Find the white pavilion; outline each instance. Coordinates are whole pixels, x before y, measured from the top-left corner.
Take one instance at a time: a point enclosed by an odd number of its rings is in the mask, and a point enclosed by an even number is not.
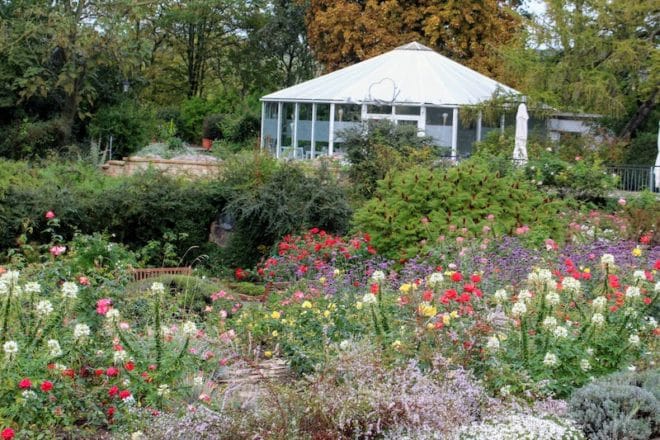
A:
[[[414,42],[359,63],[262,97],[261,147],[270,149],[278,158],[312,158],[322,155],[333,155],[342,152],[341,131],[370,120],[389,119],[398,124],[416,125],[419,135],[431,136],[436,145],[450,148],[452,157],[470,154],[473,143],[483,138],[488,131],[504,129],[504,117],[497,127],[487,127],[480,118],[466,126],[459,121],[459,108],[477,104],[490,99],[497,90],[503,93],[519,95],[517,91],[447,58],[418,43]]]

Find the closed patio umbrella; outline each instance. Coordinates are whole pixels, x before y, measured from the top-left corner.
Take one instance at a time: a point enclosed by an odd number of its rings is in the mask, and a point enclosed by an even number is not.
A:
[[[518,108],[516,119],[515,141],[515,145],[513,153],[513,158],[517,165],[523,165],[527,163],[528,157],[526,145],[528,133],[528,121],[529,117],[525,103],[521,103]]]

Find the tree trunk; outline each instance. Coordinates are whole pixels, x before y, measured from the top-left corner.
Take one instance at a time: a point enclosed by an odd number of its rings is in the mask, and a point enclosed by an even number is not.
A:
[[[658,88],[656,87],[650,98],[641,104],[628,122],[624,127],[619,134],[620,137],[625,138],[630,138],[637,130],[641,126],[645,123],[656,104]]]

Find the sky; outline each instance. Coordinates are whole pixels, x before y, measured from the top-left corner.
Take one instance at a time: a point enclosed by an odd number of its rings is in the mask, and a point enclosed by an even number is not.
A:
[[[544,13],[545,11],[545,2],[542,0],[525,0],[524,4],[526,8],[529,12],[531,12],[536,15],[540,15]]]

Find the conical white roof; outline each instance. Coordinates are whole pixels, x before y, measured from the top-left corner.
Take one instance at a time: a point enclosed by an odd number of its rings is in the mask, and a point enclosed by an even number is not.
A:
[[[360,103],[364,102],[422,104],[453,106],[477,104],[491,98],[498,87],[505,93],[519,94],[519,92],[437,53],[425,46],[414,42],[348,67],[273,93],[262,97],[263,101]]]

